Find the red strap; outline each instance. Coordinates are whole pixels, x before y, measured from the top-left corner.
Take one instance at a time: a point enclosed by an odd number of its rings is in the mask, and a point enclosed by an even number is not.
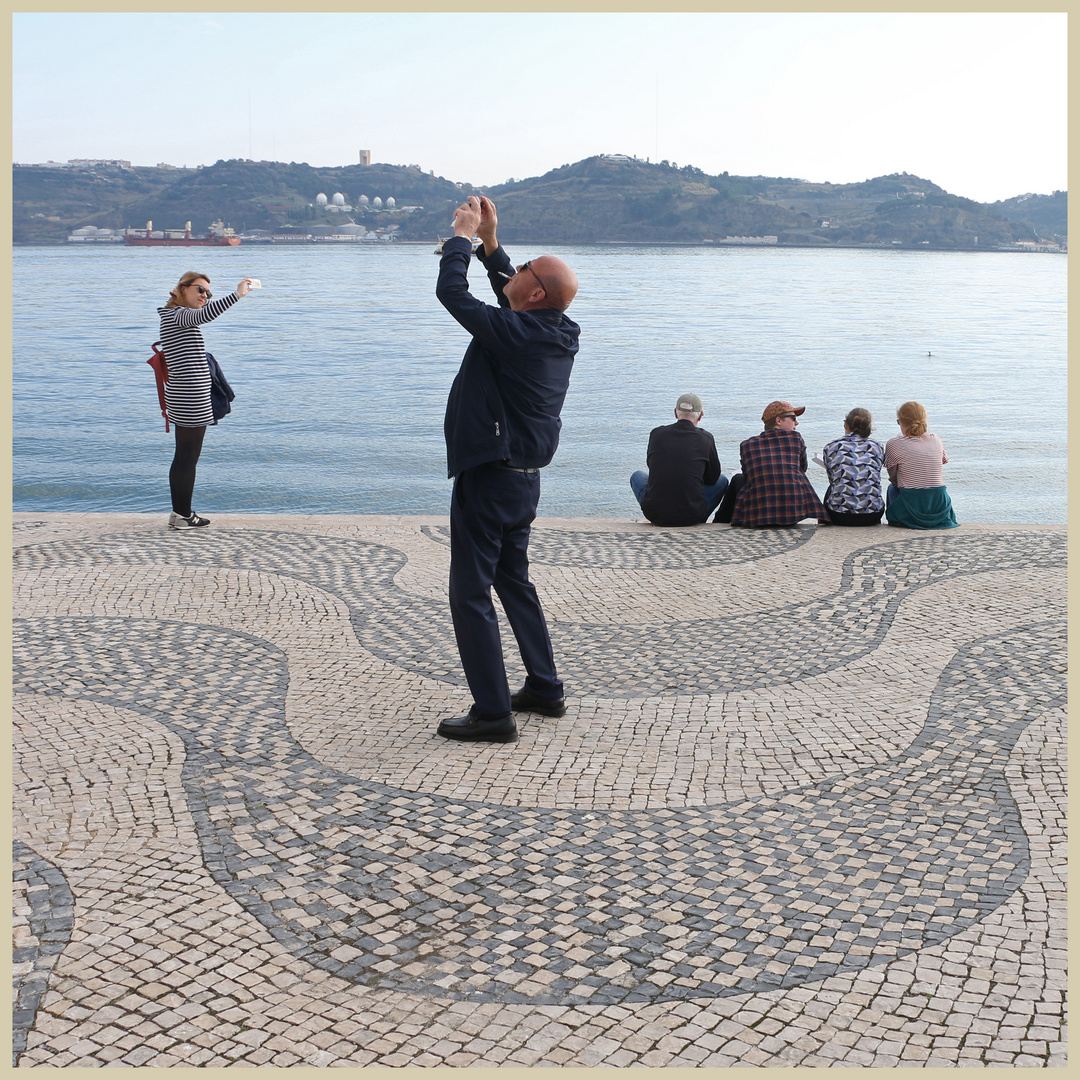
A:
[[[168,369],[165,356],[160,350],[161,341],[153,343],[153,355],[146,361],[153,369],[155,374],[158,397],[162,415],[165,419],[165,431],[169,433],[169,421],[166,409],[165,390],[165,384],[168,380]]]

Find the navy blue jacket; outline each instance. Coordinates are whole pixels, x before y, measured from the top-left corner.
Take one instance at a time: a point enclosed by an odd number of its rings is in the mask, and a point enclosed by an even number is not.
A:
[[[488,305],[468,293],[467,272],[473,245],[465,237],[452,237],[444,243],[436,294],[440,302],[473,337],[449,393],[444,425],[449,478],[484,463],[501,462],[521,469],[547,466],[557,449],[561,424],[560,415],[578,345],[579,327],[564,314],[553,309],[512,311],[502,293],[503,280],[497,272],[514,273],[508,256],[501,244],[490,258],[481,248],[479,254],[500,306]]]

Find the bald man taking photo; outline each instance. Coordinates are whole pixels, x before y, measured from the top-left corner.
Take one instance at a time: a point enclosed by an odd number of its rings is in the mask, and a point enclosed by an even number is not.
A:
[[[578,345],[579,327],[564,314],[577,291],[577,278],[565,261],[544,255],[514,268],[496,236],[497,218],[494,204],[485,197],[470,196],[454,213],[454,236],[444,242],[436,296],[472,338],[449,394],[444,426],[449,477],[453,478],[449,598],[457,645],[473,702],[467,716],[441,721],[437,730],[443,737],[465,741],[515,742],[518,736],[513,711],[530,711],[557,718],[565,713],[563,685],[557,673],[543,609],[528,576],[528,542],[540,495],[540,469],[549,463],[558,447],[560,415]],[[527,674],[523,689],[510,694],[491,588],[497,593],[515,636]],[[476,255],[486,271],[499,306],[488,305],[470,294],[467,279],[474,234],[483,242]]]

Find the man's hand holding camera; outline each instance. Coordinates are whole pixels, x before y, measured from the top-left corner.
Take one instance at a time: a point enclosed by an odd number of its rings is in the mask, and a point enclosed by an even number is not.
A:
[[[484,245],[484,251],[486,256],[493,254],[499,245],[496,237],[497,217],[494,203],[486,197],[481,196],[481,221],[477,231],[477,235]]]
[[[497,218],[494,202],[483,196],[470,196],[454,213],[454,232],[456,236],[463,236],[470,240],[474,235],[480,239],[484,246],[485,255],[491,255],[499,246],[496,238]]]
[[[465,202],[455,210],[453,224],[455,236],[460,236],[470,240],[476,234],[482,219],[482,206],[480,198],[475,196],[469,196]]]

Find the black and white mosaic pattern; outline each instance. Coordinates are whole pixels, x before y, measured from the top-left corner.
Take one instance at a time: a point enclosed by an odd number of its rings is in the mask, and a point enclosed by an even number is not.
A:
[[[1065,541],[1059,534],[1035,533],[1022,536],[918,536],[906,542],[871,545],[846,558],[839,588],[831,596],[799,599],[769,612],[677,620],[647,626],[559,622],[549,628],[561,675],[570,693],[620,699],[668,694],[718,693],[770,686],[822,674],[870,653],[881,643],[902,600],[925,586],[993,569],[1056,568],[1065,565]],[[257,530],[239,530],[206,536],[159,539],[140,534],[22,548],[16,557],[18,569],[58,565],[172,565],[241,568],[288,575],[333,594],[348,604],[358,641],[372,654],[412,672],[455,685],[464,685],[446,603],[399,589],[393,577],[407,562],[403,554],[385,546],[347,538],[305,536]],[[693,533],[711,553],[721,537],[744,553],[742,534],[734,530],[712,530]]]
[[[41,998],[47,988],[50,974],[58,958],[70,940],[74,921],[74,897],[62,872],[19,840],[14,840],[12,848],[13,880],[16,912],[21,915],[26,932],[18,935],[13,953],[13,1066],[17,1066],[21,1055],[26,1047],[27,1033],[32,1029]]]
[[[179,736],[187,749],[182,782],[207,867],[217,882],[299,958],[357,984],[480,1001],[602,1005],[724,996],[796,986],[887,961],[943,941],[992,912],[1014,893],[1028,872],[1029,850],[1002,770],[1023,728],[1064,702],[1063,625],[1043,624],[975,641],[959,651],[940,676],[922,732],[894,759],[783,793],[712,806],[595,813],[466,802],[365,781],[331,770],[297,745],[283,722],[288,670],[284,654],[251,634],[164,620],[64,617],[16,623],[16,691],[91,699],[143,713]],[[831,669],[874,647],[903,599],[918,587],[992,569],[1060,566],[1065,553],[1057,533],[977,537],[926,537],[864,548],[848,558],[838,593],[787,611],[784,621],[742,617],[675,625],[642,682],[695,678],[700,690],[772,684]],[[140,534],[21,550],[21,565],[117,562],[247,567],[296,575],[344,599],[365,647],[425,675],[437,670],[432,649],[404,658],[409,622],[428,617],[430,602],[395,588],[392,578],[404,558],[389,548],[357,541],[251,531],[218,534],[182,548]],[[563,627],[558,652],[580,693],[612,693],[604,665],[625,671],[636,628],[603,640],[594,628]],[[684,666],[689,633],[719,637],[743,650],[739,679]],[[160,675],[161,655],[200,676],[198,695]]]
[[[547,529],[533,527],[528,553],[531,563],[555,566],[644,570],[653,569],[701,569],[707,567],[745,563],[793,551],[812,540],[816,526],[755,530],[663,530],[629,533]],[[450,526],[424,526],[421,531],[431,539],[447,548],[450,544]]]

